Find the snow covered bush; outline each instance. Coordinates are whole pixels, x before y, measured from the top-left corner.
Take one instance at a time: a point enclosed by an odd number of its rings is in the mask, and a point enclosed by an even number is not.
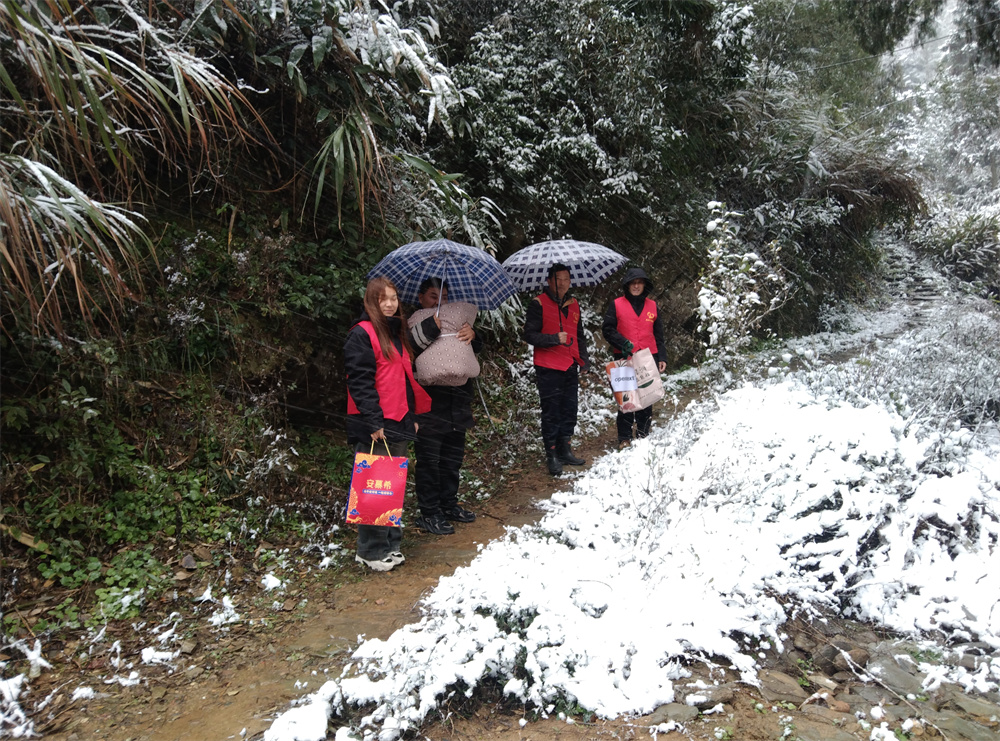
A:
[[[957,647],[938,666],[926,669],[929,684],[956,683],[972,692],[1000,689],[1000,662],[986,661],[970,670],[959,663],[964,646],[974,641],[1000,648],[1000,618],[995,597],[1000,587],[1000,428],[996,421],[1000,351],[985,338],[1000,335],[1000,312],[988,302],[943,291],[919,316],[894,306],[874,317],[859,312],[842,320],[843,331],[790,342],[804,366],[693,402],[647,439],[598,460],[570,491],[553,493],[544,519],[485,546],[472,564],[443,579],[423,604],[423,618],[386,639],[363,642],[345,676],[321,688],[303,705],[326,726],[328,714],[360,738],[390,740],[419,727],[453,697],[471,697],[485,687],[544,715],[560,704],[578,706],[605,717],[646,713],[674,697],[691,661],[727,667],[753,684],[762,654],[789,648],[783,624],[791,618],[821,618],[832,611],[902,634]],[[853,360],[823,364],[822,355],[868,347]],[[724,238],[726,210],[719,208],[713,232]],[[904,318],[917,321],[918,327],[900,332]],[[268,739],[285,739],[277,722]]]
[[[452,75],[460,88],[469,91],[462,114],[474,135],[444,148],[449,162],[463,162],[473,190],[489,197],[503,210],[505,233],[528,241],[589,231],[592,238],[645,261],[655,249],[675,271],[690,257],[673,254],[688,242],[665,236],[686,231],[692,225],[687,203],[702,188],[698,176],[729,143],[719,136],[718,121],[731,115],[722,102],[723,93],[740,86],[747,63],[746,43],[751,15],[745,3],[685,4],[665,9],[654,3],[624,5],[604,0],[507,0],[474,9],[461,2],[441,2],[455,13],[454,24],[468,35],[453,32],[452,43],[460,53]]]
[[[888,347],[878,348],[835,370],[816,371],[814,384],[852,403],[889,403],[909,422],[941,430],[945,440],[964,438],[958,427],[972,432],[1000,418],[1000,347],[994,340],[1000,333],[1000,311],[992,302],[968,296],[933,312],[933,320],[926,327],[906,333]],[[944,450],[952,447],[945,442]]]
[[[943,204],[914,232],[914,241],[921,251],[931,256],[947,273],[971,284],[978,291],[986,295],[991,291],[1000,297],[1000,203],[991,208],[975,209],[964,209],[959,206]]]
[[[975,640],[1000,648],[1000,621],[995,598],[1000,586],[1000,428],[988,418],[974,431],[942,427],[934,383],[910,382],[902,368],[920,364],[925,377],[958,365],[948,383],[997,378],[993,368],[960,361],[967,352],[961,341],[942,343],[937,353],[917,359],[908,354],[937,341],[938,316],[930,316],[926,331],[901,336],[853,364],[817,367],[741,387],[690,405],[651,437],[601,459],[568,491],[553,494],[544,519],[485,546],[472,564],[443,579],[423,604],[423,618],[383,640],[364,641],[344,677],[325,685],[287,719],[307,708],[325,733],[328,713],[361,738],[389,741],[417,728],[454,696],[470,697],[486,685],[544,715],[560,703],[578,705],[604,717],[645,713],[676,698],[676,684],[688,676],[689,661],[725,667],[754,684],[762,652],[783,652],[789,645],[782,625],[792,617],[821,617],[831,609],[909,636],[929,637],[960,646]],[[1000,663],[987,661],[970,671],[953,658],[934,668],[932,682],[952,682],[983,693],[1000,688]],[[967,336],[998,327],[996,312],[973,317]],[[948,468],[940,467],[940,443],[947,438],[952,445]],[[285,739],[288,725],[280,719],[264,738]],[[865,377],[865,368],[886,367]]]
[[[774,241],[755,252],[739,238],[741,214],[727,210],[723,204],[713,201],[708,204],[713,216],[705,227],[711,238],[706,269],[702,277],[699,297],[700,331],[708,335],[707,357],[729,366],[736,364],[760,330],[765,318],[787,300],[792,284],[781,263],[781,247]]]

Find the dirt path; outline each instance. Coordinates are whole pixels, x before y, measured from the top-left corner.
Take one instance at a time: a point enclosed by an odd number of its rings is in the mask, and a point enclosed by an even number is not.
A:
[[[535,522],[543,515],[535,503],[558,489],[573,486],[569,475],[556,480],[545,472],[541,457],[529,460],[520,471],[506,471],[506,488],[478,507],[475,523],[457,524],[454,536],[433,536],[411,528],[404,537],[405,564],[387,573],[363,572],[352,563],[339,575],[332,570],[307,579],[290,595],[296,606],[268,628],[241,623],[224,632],[203,629],[190,639],[195,642],[173,673],[156,667],[142,667],[143,683],[130,687],[104,686],[91,701],[71,703],[40,731],[55,741],[80,741],[93,738],[114,741],[221,741],[225,739],[254,738],[270,726],[271,720],[294,700],[318,688],[329,677],[337,676],[361,636],[386,638],[403,625],[419,620],[418,601],[446,575],[474,560],[479,546],[502,536],[507,528]],[[611,448],[614,435],[610,432],[579,445],[576,452],[591,461]],[[51,679],[52,687],[94,683],[89,666],[78,673],[60,669]]]
[[[420,619],[419,600],[444,576],[473,561],[480,545],[502,536],[506,528],[535,522],[542,517],[536,503],[556,490],[573,486],[571,477],[553,479],[544,470],[540,457],[517,471],[505,471],[508,487],[478,508],[477,522],[457,526],[453,536],[432,536],[412,529],[403,537],[407,563],[388,573],[362,572],[350,565],[341,574],[331,571],[304,581],[292,598],[300,605],[267,628],[244,621],[225,631],[203,628],[192,638],[197,644],[174,671],[143,666],[143,683],[128,688],[110,684],[89,701],[70,703],[43,731],[44,737],[58,741],[222,741],[230,739],[260,739],[275,717],[297,699],[319,688],[328,678],[339,676],[360,636],[388,638],[396,629]],[[439,741],[526,741],[572,741],[649,738],[649,726],[671,721],[671,715],[622,720],[540,718],[499,696],[450,705],[443,718],[424,727],[418,737]],[[714,741],[720,738],[777,739],[785,732],[782,718],[796,717],[800,741],[849,741],[863,736],[842,734],[840,720],[810,715],[786,704],[783,714],[761,711],[759,702],[770,702],[757,689],[743,685],[725,671],[694,664],[692,681],[726,686],[724,717],[680,705],[672,709],[685,717],[684,730],[658,734],[660,738]],[[591,461],[614,447],[614,432],[577,446],[577,452]],[[76,677],[63,669],[54,680],[69,689],[93,679],[93,672],[83,671]],[[739,728],[739,736],[726,735]]]
[[[105,739],[112,741],[222,741],[226,739],[258,739],[290,702],[315,690],[345,666],[360,636],[386,638],[399,628],[420,619],[419,601],[441,578],[475,559],[479,545],[503,536],[505,529],[537,521],[542,515],[536,504],[554,491],[572,486],[572,478],[554,479],[546,474],[540,456],[530,455],[521,470],[504,470],[505,488],[476,508],[477,522],[457,525],[454,536],[433,536],[408,528],[403,537],[407,563],[387,574],[363,572],[352,563],[339,571],[307,571],[286,596],[285,609],[276,613],[270,604],[261,605],[256,617],[221,631],[205,626],[188,639],[189,649],[176,670],[142,666],[143,683],[131,687],[107,686],[92,700],[68,703],[42,731],[45,737],[62,741]],[[585,717],[540,719],[499,696],[490,698],[488,688],[468,702],[454,702],[443,710],[445,716],[423,727],[418,737],[439,741],[526,741],[650,738],[650,726],[660,726],[659,738],[671,741],[757,740],[791,738],[801,741],[870,741],[871,729],[858,721],[875,706],[884,707],[896,721],[914,717],[934,719],[929,725],[911,725],[906,738],[924,735],[959,741],[982,741],[1000,739],[1000,698],[968,708],[961,692],[908,693],[899,687],[922,678],[901,668],[897,687],[858,681],[853,673],[820,666],[824,651],[835,644],[848,645],[881,660],[903,649],[865,626],[831,618],[788,627],[787,650],[762,657],[761,688],[746,686],[722,668],[691,664],[691,685],[677,684],[678,702],[640,719],[606,721]],[[39,693],[91,683],[99,667],[87,666],[77,674],[61,669],[39,686]],[[576,448],[589,461],[613,448],[614,432],[610,430]],[[708,704],[693,708],[690,699],[695,683],[712,688]],[[661,418],[673,412],[673,405],[659,404]],[[885,657],[875,654],[885,644]]]

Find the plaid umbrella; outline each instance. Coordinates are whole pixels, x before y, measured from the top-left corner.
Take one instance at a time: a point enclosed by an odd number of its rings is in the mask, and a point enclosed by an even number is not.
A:
[[[447,289],[449,301],[472,303],[480,309],[489,310],[498,308],[503,301],[518,292],[498,261],[483,250],[444,239],[410,243],[393,250],[368,273],[368,280],[381,275],[395,282],[401,302],[416,304],[420,284],[428,277],[440,278]]]
[[[569,268],[572,286],[591,286],[600,284],[626,263],[627,258],[616,252],[599,244],[567,239],[537,243],[516,252],[504,261],[503,267],[519,292],[544,287],[547,282],[547,273],[551,265],[561,262]]]

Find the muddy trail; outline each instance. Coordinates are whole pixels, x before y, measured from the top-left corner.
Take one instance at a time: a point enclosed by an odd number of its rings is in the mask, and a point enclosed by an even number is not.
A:
[[[454,535],[434,536],[412,528],[405,530],[403,548],[407,562],[387,573],[375,573],[350,561],[342,570],[305,575],[277,613],[268,611],[268,627],[255,627],[251,618],[220,633],[207,627],[181,645],[183,655],[173,671],[166,667],[143,667],[143,683],[130,687],[107,685],[87,702],[73,701],[40,728],[46,738],[71,740],[96,738],[118,741],[205,741],[258,737],[291,701],[317,689],[329,677],[338,676],[361,636],[385,638],[403,625],[419,620],[420,597],[435,587],[441,577],[472,561],[481,545],[502,536],[507,528],[533,523],[542,517],[536,502],[559,489],[572,487],[572,476],[553,478],[545,472],[542,459],[530,456],[521,470],[506,470],[506,487],[476,508],[477,518],[473,523],[456,523]],[[61,666],[36,681],[39,694],[63,685],[86,684],[99,663],[88,667]],[[576,451],[590,461],[613,448],[614,432],[578,444]],[[519,715],[506,722],[517,729]],[[63,646],[63,651],[70,654],[76,646]]]
[[[547,474],[540,454],[528,454],[519,468],[503,470],[503,486],[486,502],[471,506],[478,514],[476,522],[456,525],[456,534],[438,537],[410,528],[403,532],[406,563],[387,573],[374,573],[351,562],[329,571],[303,568],[296,583],[275,600],[260,587],[251,607],[244,599],[240,612],[244,619],[221,631],[198,620],[199,628],[181,644],[182,657],[170,665],[142,666],[142,681],[131,686],[103,684],[90,699],[68,699],[73,688],[109,674],[108,656],[96,656],[86,666],[75,662],[80,644],[52,645],[45,651],[54,668],[34,681],[35,698],[54,692],[54,706],[36,728],[44,737],[60,741],[222,741],[226,739],[261,739],[275,718],[294,702],[340,674],[361,636],[386,638],[402,626],[420,620],[420,600],[445,576],[474,560],[481,546],[504,535],[505,530],[536,522],[542,517],[539,501],[574,484],[572,474],[555,479]],[[569,718],[539,718],[536,710],[510,702],[497,689],[480,689],[471,699],[453,699],[413,737],[432,739],[554,740],[650,738],[651,728],[663,739],[845,741],[873,739],[883,722],[889,738],[941,738],[956,741],[994,741],[1000,738],[1000,696],[968,696],[961,688],[945,685],[927,691],[915,659],[924,649],[867,626],[829,615],[825,619],[787,625],[784,651],[768,650],[760,655],[759,687],[749,686],[723,666],[706,661],[688,666],[692,678],[676,684],[677,700],[646,717],[605,721],[583,713]],[[926,308],[938,298],[931,285],[903,274],[893,280],[896,296],[906,299],[912,310],[912,325],[924,321]],[[576,452],[591,461],[615,448],[613,428],[594,438],[577,442]],[[259,585],[265,571],[255,560],[230,568],[233,581]],[[962,661],[972,671],[991,658],[989,646],[969,647]],[[189,600],[206,584],[219,583],[220,574],[205,571],[186,586],[183,599]],[[118,626],[121,640],[136,644],[121,654],[137,662],[140,649],[131,626]],[[693,398],[693,394],[678,405],[659,403],[656,418],[658,426]],[[296,543],[268,545],[295,553]],[[828,359],[841,363],[858,349]]]
[[[402,626],[420,619],[420,600],[441,578],[475,559],[479,546],[504,535],[505,529],[536,522],[543,514],[536,504],[554,491],[571,487],[573,477],[550,478],[538,456],[529,456],[521,470],[506,470],[507,488],[478,507],[475,523],[457,524],[454,536],[433,536],[410,528],[403,537],[407,562],[387,574],[364,571],[352,564],[337,572],[304,575],[274,619],[273,606],[261,610],[270,618],[265,628],[251,618],[222,631],[205,627],[182,645],[183,657],[174,667],[143,667],[143,682],[131,687],[105,685],[94,698],[66,703],[41,730],[44,737],[60,741],[222,741],[228,739],[261,739],[275,717],[299,699],[342,671],[361,636],[385,638]],[[415,736],[433,740],[539,741],[649,738],[652,727],[662,739],[844,741],[871,740],[873,707],[905,732],[901,739],[923,736],[961,741],[988,741],[1000,738],[1000,698],[972,698],[953,686],[926,693],[912,657],[923,649],[832,615],[824,621],[787,624],[788,640],[784,652],[770,651],[761,658],[760,687],[749,686],[722,665],[690,664],[691,679],[677,683],[677,700],[646,717],[606,721],[585,714],[569,718],[539,718],[534,710],[506,700],[497,689],[479,691],[471,700],[453,700]],[[63,666],[47,677],[52,688],[85,683],[95,667]],[[589,462],[614,448],[614,434],[611,430],[576,447]],[[967,656],[969,669],[990,658],[988,650]],[[657,420],[660,425],[673,410],[661,403]],[[876,668],[876,674],[859,678],[859,667]]]

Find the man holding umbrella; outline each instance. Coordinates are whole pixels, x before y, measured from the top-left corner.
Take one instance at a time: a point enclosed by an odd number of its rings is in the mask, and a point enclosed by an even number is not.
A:
[[[580,307],[576,299],[568,295],[571,279],[569,268],[561,263],[555,263],[548,269],[547,288],[528,305],[522,339],[534,347],[534,365],[541,406],[541,426],[546,455],[548,472],[554,476],[562,474],[562,465],[584,465],[586,461],[575,456],[570,447],[570,439],[575,432],[578,404],[579,366],[586,370],[589,366],[589,355],[584,334],[580,325]]]

